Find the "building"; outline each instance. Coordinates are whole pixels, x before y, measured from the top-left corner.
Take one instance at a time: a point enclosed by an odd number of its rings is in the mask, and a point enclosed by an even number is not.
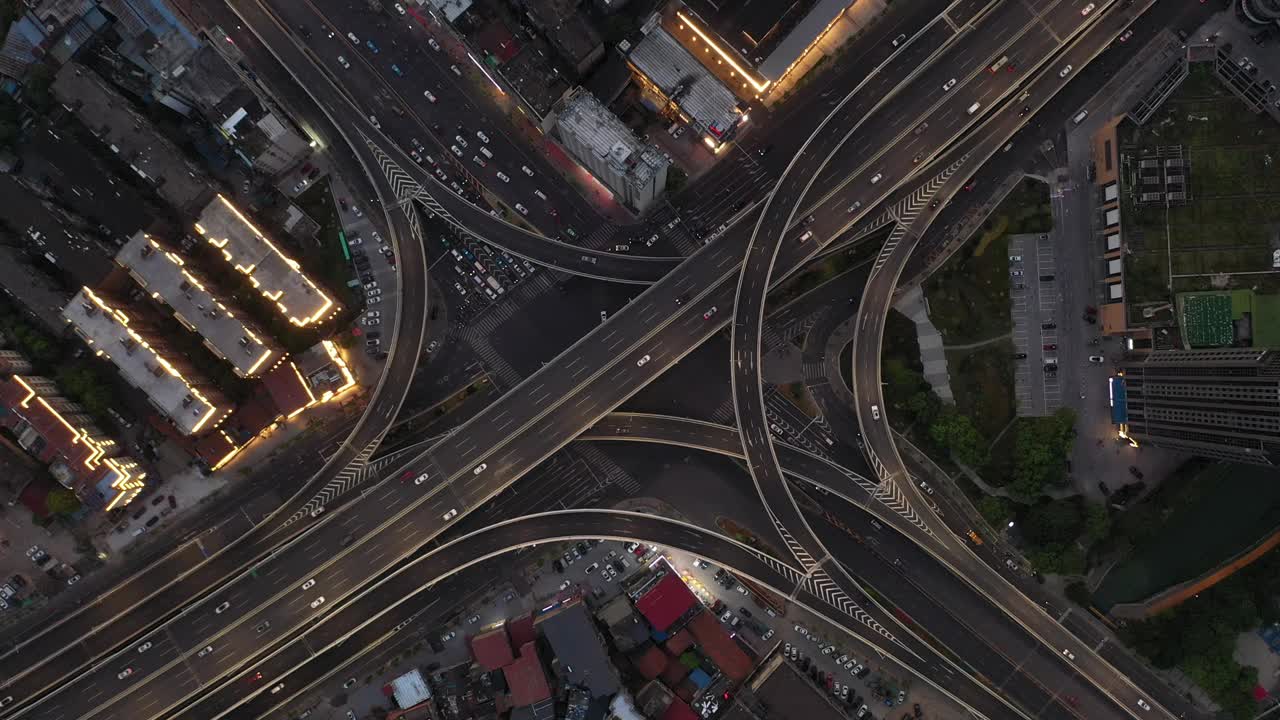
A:
[[[575,159],[612,191],[622,203],[639,212],[646,210],[661,194],[665,187],[670,160],[656,147],[642,143],[618,118],[587,91],[578,87],[567,98],[556,120],[555,131],[561,143]]]
[[[601,38],[584,14],[578,11],[579,0],[537,0],[533,2],[521,2],[520,6],[529,20],[548,40],[561,59],[573,69],[577,77],[583,77],[603,57],[604,49]]]
[[[733,139],[741,123],[745,121],[747,104],[733,92],[654,18],[646,26],[648,33],[629,51],[628,62],[640,85],[642,101],[657,113],[684,120],[700,134],[704,143],[714,151]]]
[[[31,363],[20,353],[16,350],[4,349],[0,349],[0,376],[17,375],[30,373],[32,369]]]
[[[673,626],[693,608],[698,605],[697,599],[675,571],[663,562],[662,566],[668,571],[649,589],[637,598],[635,602],[636,607],[656,630],[664,633]]]
[[[1222,348],[1197,350],[1163,350],[1119,363],[1119,375],[1112,380],[1113,419],[1119,426],[1121,435],[1140,445],[1148,444],[1203,456],[1261,464],[1275,464],[1280,458],[1280,352],[1253,348]]]
[[[504,622],[502,626],[469,638],[473,656],[478,664],[486,670],[491,671],[499,669],[508,665],[515,659]]]
[[[304,327],[323,322],[333,317],[339,309],[336,303],[307,276],[296,261],[286,255],[262,233],[220,193],[200,214],[194,229],[220,251],[226,262],[243,274],[264,297],[275,305],[282,316],[295,326]]]
[[[245,88],[230,94],[211,114],[210,120],[217,124],[224,137],[233,143],[234,152],[247,166],[267,175],[276,175],[300,163],[312,151],[309,142],[264,107],[259,99]]]
[[[503,668],[503,674],[510,692],[510,705],[515,708],[526,707],[538,707],[550,701],[552,695],[535,642],[530,642],[522,646],[518,657]]]
[[[700,649],[712,662],[721,673],[735,683],[740,682],[749,675],[753,665],[752,660],[737,644],[714,615],[707,611],[703,611],[694,616],[688,626]]]
[[[23,449],[48,467],[50,474],[61,484],[74,492],[87,507],[110,509],[126,506],[144,487],[146,474],[132,457],[119,455],[120,447],[115,440],[101,431],[81,406],[62,397],[53,381],[43,377],[14,374],[0,385],[0,425],[9,429]]]
[[[153,336],[142,321],[134,319],[116,302],[85,287],[80,290],[62,310],[62,315],[75,331],[99,356],[111,361],[124,379],[143,393],[154,408],[164,415],[180,434],[190,435],[216,427],[231,409],[230,404],[214,386],[194,372],[181,356],[169,349],[162,339]]]
[[[585,688],[594,699],[615,694],[620,686],[619,679],[607,653],[603,640],[596,630],[586,606],[581,599],[576,597],[565,602],[554,605],[536,618],[535,625],[543,634],[554,653],[555,659],[566,684]]]
[[[177,320],[204,339],[204,345],[217,355],[232,364],[236,374],[242,377],[252,377],[271,368],[283,352],[273,341],[250,323],[242,314],[232,311],[224,301],[209,290],[211,286],[191,269],[181,257],[155,239],[140,231],[132,236],[114,258],[150,296],[170,306]]]

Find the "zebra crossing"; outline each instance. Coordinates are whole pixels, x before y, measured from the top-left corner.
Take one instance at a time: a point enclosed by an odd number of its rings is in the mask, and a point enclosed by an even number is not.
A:
[[[715,422],[719,424],[731,427],[736,427],[736,415],[731,397],[726,399],[711,413],[711,419]]]
[[[605,248],[610,243],[619,226],[609,222],[603,222],[583,238],[580,244],[585,248],[600,250]]]

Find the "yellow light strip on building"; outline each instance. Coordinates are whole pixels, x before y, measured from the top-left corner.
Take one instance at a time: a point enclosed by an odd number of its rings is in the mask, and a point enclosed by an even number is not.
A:
[[[767,79],[762,82],[754,79],[750,73],[737,63],[730,53],[724,50],[705,32],[682,12],[677,12],[677,17],[682,21],[688,24],[691,30],[737,72],[742,75],[757,93],[761,92],[771,85]]]
[[[20,376],[14,375],[13,379],[19,383],[27,392],[27,396],[19,403],[22,408],[29,407],[29,403],[36,395],[36,391]]]

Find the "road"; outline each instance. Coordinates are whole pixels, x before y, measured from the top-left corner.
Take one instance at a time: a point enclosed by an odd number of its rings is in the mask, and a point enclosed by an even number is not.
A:
[[[855,406],[869,454],[881,480],[896,487],[914,507],[924,508],[922,491],[913,483],[897,451],[890,429],[879,408],[883,403],[880,381],[880,344],[885,320],[899,276],[922,233],[914,228],[895,243],[892,238],[877,261],[858,312],[854,359],[854,384]],[[1172,713],[1048,615],[974,555],[955,536],[942,535],[934,546],[944,560],[1049,647],[1061,649],[1061,660],[1084,674],[1131,717],[1172,717]],[[1024,123],[1026,118],[1067,82],[1072,72],[1065,66],[1083,67],[1149,6],[1149,2],[1113,8],[1105,5],[1093,14],[1095,27],[1073,43],[1043,73],[1028,82],[1018,100],[984,121],[983,137],[970,152],[975,159],[986,160]],[[931,209],[916,217],[917,227],[925,227],[935,214]],[[943,527],[933,513],[928,513],[930,526]],[[898,523],[904,531],[915,532],[910,524]],[[977,165],[967,165],[962,177],[975,170]],[[1017,104],[1026,101],[1025,110]]]
[[[116,651],[123,642],[172,617],[178,610],[225,581],[240,574],[282,540],[272,519],[263,519],[228,546],[208,557],[197,541],[184,546],[21,643],[0,658],[0,693],[19,701],[4,710],[10,714],[43,697],[42,693],[87,665]],[[389,208],[385,220],[400,260],[400,308],[387,362],[362,417],[341,446],[300,490],[276,510],[274,517],[288,517],[360,456],[369,457],[385,430],[385,420],[397,414],[417,365],[426,325],[427,307],[427,272],[422,243],[415,237],[406,212],[396,207],[384,182],[375,186]],[[315,132],[330,145],[343,141],[337,125],[317,125]]]

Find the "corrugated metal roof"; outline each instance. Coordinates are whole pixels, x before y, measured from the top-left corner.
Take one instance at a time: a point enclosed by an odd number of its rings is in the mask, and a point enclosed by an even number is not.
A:
[[[600,158],[609,158],[611,163],[622,174],[626,174],[634,181],[645,183],[667,162],[666,157],[654,147],[643,144],[625,124],[588,92],[580,87],[566,104],[557,121],[563,133],[570,134],[591,148],[592,152]]]
[[[776,82],[796,60],[802,56],[811,44],[821,36],[828,26],[842,14],[851,4],[849,0],[820,0],[787,35],[758,68],[760,74],[771,81]]]
[[[697,126],[719,136],[730,130],[738,119],[737,98],[670,34],[660,27],[656,27],[633,49],[629,57],[632,64],[679,106],[684,113],[691,117]]]

